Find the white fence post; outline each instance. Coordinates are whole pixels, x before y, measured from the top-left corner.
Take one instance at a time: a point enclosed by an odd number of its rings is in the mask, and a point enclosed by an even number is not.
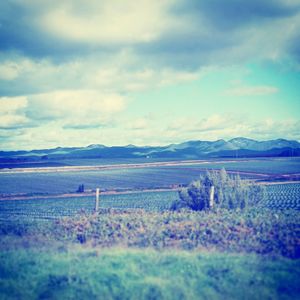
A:
[[[209,208],[213,208],[214,204],[214,186],[211,186],[210,191],[209,206]]]
[[[100,192],[99,188],[96,188],[96,192],[95,207],[95,212],[98,212],[99,210],[99,196]]]

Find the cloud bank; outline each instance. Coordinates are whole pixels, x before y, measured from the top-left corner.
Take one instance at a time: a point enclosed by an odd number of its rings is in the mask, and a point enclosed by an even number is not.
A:
[[[65,145],[82,145],[91,143],[122,144],[134,143],[143,144],[159,144],[187,139],[213,139],[223,137],[245,136],[259,138],[282,136],[299,139],[299,120],[287,113],[282,119],[268,117],[268,110],[260,119],[247,116],[247,121],[241,122],[238,117],[238,108],[232,108],[232,117],[228,119],[225,114],[205,112],[200,105],[196,109],[202,112],[195,121],[188,112],[181,118],[162,120],[162,114],[168,114],[169,110],[160,105],[168,96],[168,88],[179,91],[177,101],[185,102],[190,97],[196,97],[197,89],[208,89],[205,79],[234,67],[247,70],[247,66],[254,64],[294,74],[290,84],[299,84],[300,59],[300,2],[296,0],[230,0],[226,1],[182,0],[101,1],[31,0],[8,0],[0,2],[0,133],[2,148],[9,149]],[[271,81],[269,77],[260,76],[257,82],[247,82],[246,74],[239,83],[233,84],[224,77],[209,87],[208,97],[219,97],[220,107],[228,98],[251,101],[288,96],[289,92],[283,88],[284,74],[281,81]],[[295,93],[287,102],[300,101],[300,95]],[[139,105],[143,98],[147,98],[148,105]],[[264,123],[271,118],[274,125]],[[150,112],[154,114],[154,118],[147,118]],[[219,87],[220,91],[217,96],[213,94]],[[180,87],[186,91],[179,92]]]

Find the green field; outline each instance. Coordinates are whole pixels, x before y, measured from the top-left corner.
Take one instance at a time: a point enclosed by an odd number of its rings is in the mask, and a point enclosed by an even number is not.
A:
[[[243,211],[230,211],[221,209],[209,212],[193,212],[184,210],[177,212],[152,212],[140,210],[123,211],[109,210],[102,211],[98,214],[82,214],[77,216],[54,221],[40,222],[9,222],[0,224],[0,299],[297,299],[300,295],[300,216],[298,211],[292,210],[277,211],[265,209],[251,209]]]
[[[19,250],[1,252],[0,257],[1,274],[0,285],[0,299],[165,299],[280,299],[298,299],[300,292],[300,262],[281,258],[275,259],[266,258],[253,255],[246,255],[199,252],[173,251],[158,252],[153,250],[103,249],[93,250],[76,247],[71,250],[64,248],[50,252],[46,249],[42,250]]]

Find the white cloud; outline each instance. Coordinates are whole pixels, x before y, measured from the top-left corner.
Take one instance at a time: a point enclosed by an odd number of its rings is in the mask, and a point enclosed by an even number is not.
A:
[[[5,80],[9,81],[17,79],[20,75],[29,73],[38,67],[41,67],[41,62],[37,63],[35,63],[28,58],[16,56],[14,60],[10,59],[5,60],[2,62],[0,62],[0,80]]]
[[[59,91],[34,95],[29,96],[28,99],[29,104],[26,113],[29,118],[42,122],[46,120],[51,121],[56,121],[65,126],[100,126],[104,123],[109,122],[114,115],[125,109],[126,105],[126,100],[123,96],[116,94],[108,94],[93,90],[68,90],[64,91]]]
[[[38,93],[44,93],[55,90],[73,90],[82,87],[87,90],[100,90],[106,93],[112,93],[116,94],[123,93],[133,93],[139,91],[143,91],[169,85],[179,84],[184,82],[197,80],[212,70],[211,68],[204,68],[191,71],[183,71],[164,67],[164,66],[146,66],[142,60],[130,51],[121,51],[117,54],[108,54],[105,60],[101,57],[93,56],[84,58],[80,58],[62,63],[56,64],[47,59],[37,60],[39,59],[31,60],[21,56],[17,56],[2,64],[16,66],[18,81],[14,83],[7,84],[9,90],[16,91],[20,90],[21,94]]]
[[[24,111],[28,105],[27,98],[23,96],[19,97],[1,97],[0,100],[0,128],[4,129],[8,129],[22,127],[28,125],[29,121],[29,120],[25,115]]]
[[[140,118],[133,120],[128,122],[128,123],[126,127],[131,130],[143,130],[147,128],[148,126],[148,122],[146,118]]]
[[[27,101],[27,97],[23,96],[18,96],[20,97],[1,97],[0,100],[0,105],[1,109],[0,111],[0,115],[4,115],[14,113],[27,107],[28,102]]]
[[[9,129],[13,128],[38,126],[43,127],[44,123],[57,122],[58,127],[79,127],[95,127],[106,126],[112,123],[115,115],[123,111],[126,107],[127,103],[127,99],[123,96],[116,94],[108,94],[93,90],[68,90],[17,97],[4,97],[0,98],[0,127]]]
[[[225,116],[217,115],[219,114],[215,114],[211,116],[210,116],[207,118],[202,120],[196,124],[195,132],[196,131],[209,131],[223,128],[227,125],[226,124],[228,125],[228,120]]]
[[[176,128],[171,126],[171,124],[163,126],[149,122],[147,127],[141,130],[132,130],[131,132],[127,132],[127,138],[130,138],[130,143],[135,143],[141,145],[149,144],[152,145],[165,145],[171,143],[178,143],[191,140],[207,140],[211,141],[221,139],[229,139],[241,136],[261,140],[283,138],[300,140],[300,120],[285,120],[281,121],[275,120],[271,121],[272,125],[266,125],[270,123],[270,119],[266,120],[261,120],[255,123],[249,118],[232,115],[222,116],[212,115],[200,121],[196,119],[190,118],[184,122],[183,118]],[[199,124],[203,124],[203,128],[199,127]],[[127,139],[124,144],[129,143]]]
[[[276,87],[270,86],[239,86],[237,87],[233,87],[225,91],[225,94],[231,96],[262,96],[274,94],[278,92],[280,90]]]
[[[174,1],[170,0],[156,1],[146,0],[142,0],[134,2],[130,0],[116,1],[111,1],[107,0],[101,1],[90,1],[86,2],[81,0],[74,3],[62,1],[54,7],[51,7],[41,15],[39,22],[44,29],[54,35],[68,40],[86,43],[123,43],[148,42],[157,38],[160,34],[168,29],[171,25],[176,23],[176,19],[166,12]]]
[[[4,116],[0,116],[0,128],[5,129],[11,129],[23,127],[28,123],[28,119],[24,116],[20,115],[2,115]]]
[[[293,139],[300,140],[300,120],[291,119],[279,120],[274,120],[270,118],[265,119],[258,122],[254,123],[250,126],[250,130],[251,134],[255,136],[259,136],[263,139],[266,139],[271,138],[274,136],[274,132],[276,132],[276,135],[282,137],[289,139]]]
[[[211,132],[219,130],[223,130],[222,129],[232,125],[234,118],[230,115],[226,115],[214,114],[204,118],[200,119],[188,117],[184,117],[176,120],[177,121],[171,121],[167,128],[171,131],[180,132],[180,131],[189,132],[193,135],[200,134],[207,132]]]
[[[164,86],[173,84],[182,83],[189,81],[193,81],[199,79],[199,77],[204,75],[207,71],[207,69],[204,69],[200,71],[193,71],[195,72],[187,71],[177,71],[170,69],[163,69],[160,74],[160,78],[159,85]]]
[[[18,67],[15,63],[11,62],[6,62],[0,65],[0,80],[12,80],[18,77],[19,72]]]

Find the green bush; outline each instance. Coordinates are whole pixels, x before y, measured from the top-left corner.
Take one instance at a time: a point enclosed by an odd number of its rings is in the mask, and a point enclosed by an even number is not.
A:
[[[208,171],[197,180],[192,182],[185,188],[179,191],[179,200],[177,200],[173,203],[171,209],[176,210],[182,208],[189,208],[196,211],[203,210],[207,210],[213,208],[240,209],[244,209],[248,207],[257,205],[265,196],[265,187],[255,184],[248,180],[241,180],[240,175],[229,176],[224,168],[220,172],[216,171]],[[214,188],[214,197],[213,206],[210,202],[210,193],[212,185]]]
[[[84,193],[85,189],[84,184],[82,184],[78,186],[78,188],[76,192],[79,193]]]

